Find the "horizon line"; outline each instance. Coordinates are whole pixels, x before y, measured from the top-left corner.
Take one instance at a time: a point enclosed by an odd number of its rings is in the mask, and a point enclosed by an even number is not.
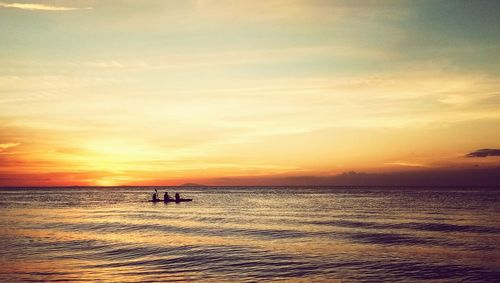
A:
[[[314,185],[309,185],[201,185],[197,186],[173,185],[128,185],[106,186],[86,186],[88,185],[81,186],[77,185],[67,186],[0,186],[0,189],[19,188],[130,188],[143,187],[147,188],[170,187],[183,187],[187,188],[200,187],[200,188],[207,187],[271,187],[269,188],[278,187],[324,187],[347,188],[355,188],[378,187],[401,187],[405,188],[412,187],[416,187],[420,188],[427,187],[437,187],[444,188],[455,187],[462,188],[466,187],[483,188],[500,188],[500,185],[442,185],[438,184],[420,185]]]

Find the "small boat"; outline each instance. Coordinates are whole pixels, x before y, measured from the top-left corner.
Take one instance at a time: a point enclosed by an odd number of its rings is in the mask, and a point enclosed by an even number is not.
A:
[[[188,199],[182,198],[178,200],[172,199],[165,200],[161,199],[159,199],[152,201],[154,200],[149,200],[149,202],[155,202],[153,203],[159,202],[163,202],[168,203],[173,202],[177,203],[182,202],[188,202],[192,201],[192,199]]]

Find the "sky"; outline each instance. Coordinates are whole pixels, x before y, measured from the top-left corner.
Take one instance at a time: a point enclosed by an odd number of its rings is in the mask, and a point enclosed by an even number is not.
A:
[[[436,172],[458,172],[483,169],[500,174],[500,1],[357,1],[285,0],[74,1],[2,1],[0,5],[0,186],[55,186],[174,185],[191,182],[210,184],[294,184],[294,180],[314,184],[349,176],[415,174],[421,179]]]

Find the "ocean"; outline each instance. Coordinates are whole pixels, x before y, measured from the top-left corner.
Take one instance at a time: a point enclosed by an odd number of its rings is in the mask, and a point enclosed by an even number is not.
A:
[[[397,281],[412,282],[500,282],[500,188],[330,187],[156,187],[162,198],[165,191],[172,195],[176,192],[194,201],[182,203],[150,203],[153,187],[116,187],[102,188],[81,187],[77,188],[0,188],[0,282],[98,281],[103,282],[158,282],[181,281],[224,282],[260,282],[264,281],[321,282]]]

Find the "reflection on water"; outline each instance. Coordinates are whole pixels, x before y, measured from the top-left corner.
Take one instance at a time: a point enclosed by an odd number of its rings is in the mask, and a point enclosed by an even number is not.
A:
[[[433,281],[449,279],[453,281],[495,281],[500,277],[500,189],[378,188],[182,188],[181,195],[195,199],[189,203],[148,203],[152,188],[130,188],[26,189],[0,189],[0,281],[116,281],[141,282],[191,280],[214,281],[246,281],[279,280],[296,281],[373,280]]]

